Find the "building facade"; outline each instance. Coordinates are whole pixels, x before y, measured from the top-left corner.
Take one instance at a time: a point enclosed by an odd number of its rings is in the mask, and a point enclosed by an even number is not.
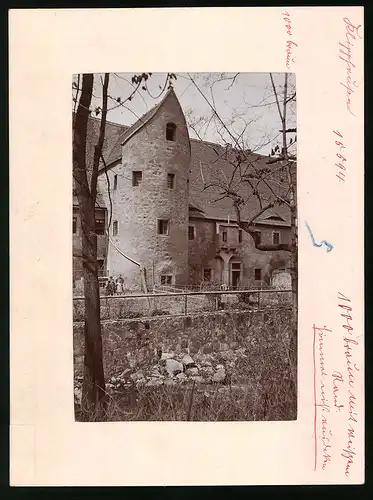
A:
[[[147,290],[160,285],[180,288],[205,282],[234,288],[248,285],[271,284],[277,271],[288,269],[289,254],[282,251],[263,251],[256,249],[253,238],[236,224],[235,215],[230,199],[216,201],[216,189],[206,189],[206,183],[232,168],[223,147],[190,138],[183,111],[172,88],[161,102],[130,127],[108,124],[104,151],[105,165],[101,165],[98,179],[99,201],[96,216],[96,229],[98,236],[98,265],[101,273],[112,276],[122,276],[128,289],[140,289],[145,276]],[[288,243],[290,239],[289,215],[283,210],[264,212],[255,222],[256,237],[264,244]],[[81,271],[81,258],[79,261],[79,213],[75,202],[73,212],[73,271],[76,278]],[[255,207],[248,205],[243,216],[250,220]],[[253,161],[265,161],[263,156],[253,155]],[[90,131],[94,135],[94,125]]]

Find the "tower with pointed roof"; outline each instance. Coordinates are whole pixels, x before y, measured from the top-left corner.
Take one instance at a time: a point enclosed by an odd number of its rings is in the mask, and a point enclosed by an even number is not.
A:
[[[105,198],[105,203],[108,208],[110,221],[106,268],[111,276],[121,274],[128,287],[139,288],[141,284],[139,265],[145,269],[148,285],[160,284],[181,286],[188,284],[188,227],[189,175],[191,152],[188,131],[183,111],[172,87],[160,103],[149,111],[121,135],[112,149],[107,163],[108,167],[105,173],[102,169],[99,176],[100,191]],[[107,175],[109,179],[111,201],[107,192]]]

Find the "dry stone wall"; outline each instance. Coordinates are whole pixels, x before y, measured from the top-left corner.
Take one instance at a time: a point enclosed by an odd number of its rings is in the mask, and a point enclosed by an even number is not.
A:
[[[119,385],[154,385],[183,383],[193,380],[199,383],[247,384],[257,381],[264,369],[282,371],[285,377],[289,376],[288,363],[288,356],[291,310],[286,308],[280,310],[206,313],[191,316],[163,317],[144,319],[106,321],[102,322],[104,368],[108,389],[114,389]],[[75,379],[79,380],[82,376],[84,355],[84,324],[74,322],[74,361]],[[243,381],[241,373],[246,373]]]

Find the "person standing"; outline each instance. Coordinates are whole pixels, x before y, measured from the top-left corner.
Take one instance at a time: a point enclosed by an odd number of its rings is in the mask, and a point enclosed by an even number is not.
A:
[[[110,277],[107,284],[107,294],[109,295],[113,295],[115,292],[115,283],[113,279],[113,277]]]
[[[124,280],[122,276],[120,274],[117,281],[117,282],[119,286],[119,293],[123,294],[124,292]]]
[[[123,294],[123,287],[121,274],[116,280],[116,285],[115,283],[116,289],[116,293],[120,295],[122,292]]]

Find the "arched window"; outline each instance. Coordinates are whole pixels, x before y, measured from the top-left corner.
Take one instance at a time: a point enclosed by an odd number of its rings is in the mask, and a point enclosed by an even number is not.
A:
[[[173,123],[167,123],[166,128],[166,139],[169,141],[175,141],[176,127],[177,126]]]

